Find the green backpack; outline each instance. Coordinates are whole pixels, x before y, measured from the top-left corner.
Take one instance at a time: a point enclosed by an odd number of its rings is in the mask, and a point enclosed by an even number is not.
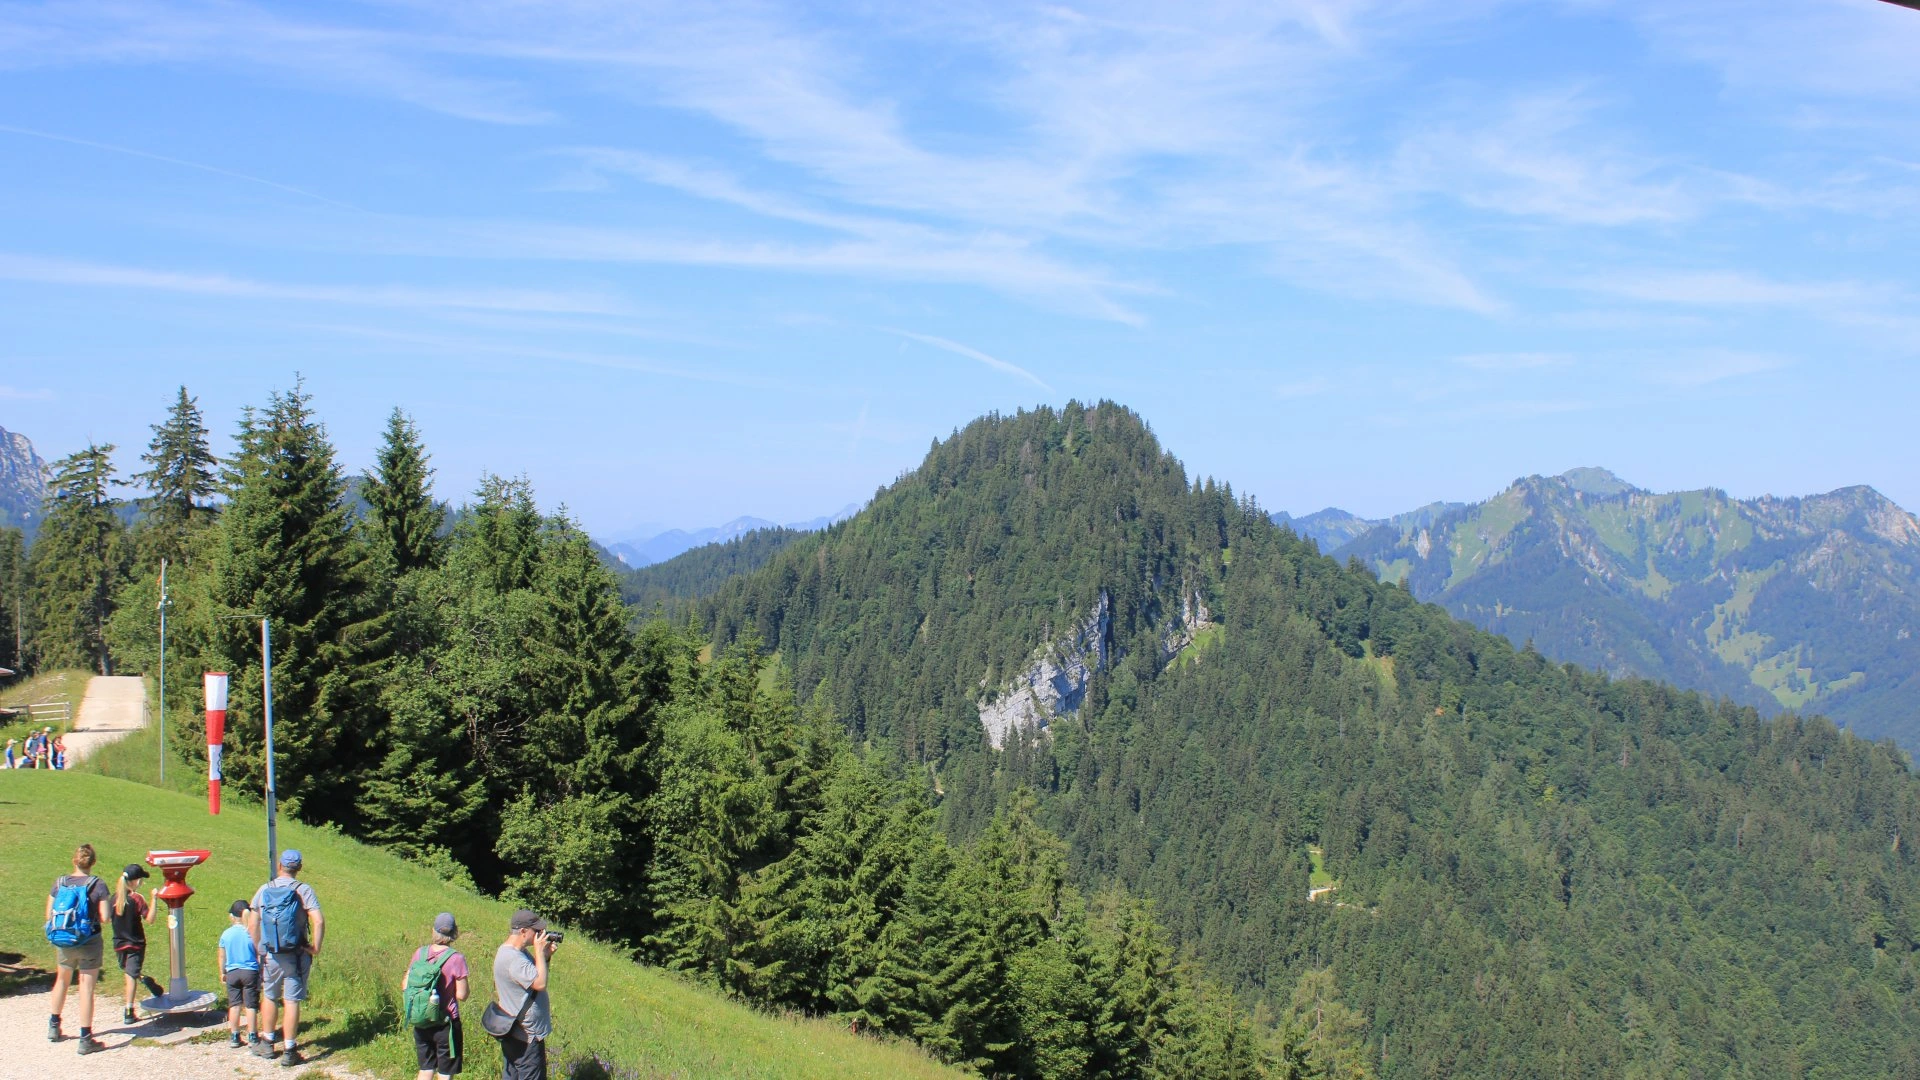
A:
[[[450,1016],[446,1003],[440,999],[440,982],[442,969],[454,952],[450,946],[436,958],[428,959],[423,948],[417,953],[408,970],[403,995],[403,1017],[410,1026],[418,1028],[438,1027],[449,1022]]]

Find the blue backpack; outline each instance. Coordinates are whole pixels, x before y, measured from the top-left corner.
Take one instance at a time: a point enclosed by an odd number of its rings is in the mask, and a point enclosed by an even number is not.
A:
[[[46,924],[45,930],[48,941],[58,947],[69,948],[81,945],[96,937],[100,930],[95,918],[95,906],[89,899],[98,877],[89,876],[80,883],[59,885],[54,895],[53,914]]]
[[[306,923],[295,883],[280,884],[276,882],[268,885],[262,893],[259,912],[261,943],[264,950],[271,953],[295,952],[304,947]]]

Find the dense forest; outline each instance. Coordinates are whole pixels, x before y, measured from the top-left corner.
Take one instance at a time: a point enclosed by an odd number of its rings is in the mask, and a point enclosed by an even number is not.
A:
[[[1913,1005],[1920,926],[1913,838],[1920,827],[1920,791],[1901,752],[1793,714],[1766,721],[1748,708],[1555,664],[1325,556],[1223,486],[1191,482],[1134,413],[1108,404],[987,417],[950,437],[852,522],[793,543],[758,571],[728,582],[702,607],[717,642],[759,642],[793,670],[810,708],[823,700],[863,744],[936,790],[948,834],[964,840],[991,831],[1002,809],[1037,793],[1037,817],[1067,839],[1072,873],[1086,889],[1117,883],[1153,901],[1180,949],[1270,1008],[1296,999],[1309,976],[1333,987],[1367,1019],[1368,1062],[1387,1076],[1905,1076],[1920,1073],[1920,1017]],[[1070,632],[1102,625],[1101,663],[1078,706],[1037,736],[989,750],[980,709]],[[1169,626],[1197,598],[1214,624],[1169,654]]]
[[[1019,793],[983,814],[963,839],[944,832],[925,776],[863,746],[817,686],[801,705],[788,667],[747,634],[716,648],[681,624],[634,618],[594,545],[566,518],[541,514],[527,483],[488,476],[454,513],[435,499],[428,454],[409,418],[395,410],[373,470],[349,478],[300,386],[242,415],[230,454],[217,459],[197,403],[183,387],[132,479],[148,493],[131,507],[119,502],[111,446],[91,446],[56,463],[47,517],[24,561],[18,536],[0,539],[0,573],[15,573],[26,597],[26,667],[155,671],[160,563],[167,563],[169,745],[192,760],[205,752],[198,679],[208,669],[233,675],[224,763],[229,794],[257,790],[261,780],[259,614],[272,620],[277,785],[285,812],[385,845],[459,883],[519,901],[757,1004],[839,1017],[857,1029],[915,1040],[939,1057],[996,1077],[1358,1077],[1369,1075],[1363,1022],[1322,970],[1307,970],[1278,1006],[1253,1010],[1179,953],[1151,905],[1113,885],[1077,886],[1065,844],[1044,826],[1034,797]]]
[[[618,573],[622,598],[639,613],[677,621],[691,610],[692,603],[712,595],[729,579],[756,570],[787,546],[809,533],[794,529],[777,527],[753,530],[723,542],[701,545],[662,562],[629,570],[621,568]]]

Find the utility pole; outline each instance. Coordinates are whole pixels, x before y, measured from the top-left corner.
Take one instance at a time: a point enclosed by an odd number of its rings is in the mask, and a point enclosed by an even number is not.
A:
[[[163,788],[165,783],[165,732],[167,717],[165,706],[165,685],[166,616],[168,603],[166,580],[167,561],[163,556],[159,576],[160,597],[158,606],[159,614],[159,650],[158,654],[159,682],[159,704],[158,708],[159,738],[159,781]]]
[[[268,881],[274,880],[277,863],[277,808],[275,782],[271,678],[272,657],[269,618],[261,616],[261,633],[263,664],[263,706],[265,733],[266,782],[265,795],[268,853]]]

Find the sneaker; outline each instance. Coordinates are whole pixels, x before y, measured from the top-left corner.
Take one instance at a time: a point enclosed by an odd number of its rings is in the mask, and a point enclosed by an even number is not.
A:
[[[52,1042],[59,1042],[62,1038],[61,1024],[59,1018],[50,1018],[48,1026],[48,1040]]]
[[[242,1039],[236,1031],[235,1033],[230,1033],[229,1047],[237,1049],[241,1048],[244,1044]]]
[[[136,1023],[138,1019],[133,1008],[130,1006],[123,1009],[123,1023],[130,1024]]]
[[[100,1042],[91,1036],[83,1036],[78,1040],[77,1051],[79,1055],[87,1055],[105,1049]]]
[[[305,1060],[296,1049],[289,1049],[282,1054],[279,1059],[279,1066],[291,1067],[304,1064]]]
[[[267,1040],[261,1040],[254,1043],[251,1051],[254,1055],[264,1058],[273,1058],[277,1052],[275,1043]]]

